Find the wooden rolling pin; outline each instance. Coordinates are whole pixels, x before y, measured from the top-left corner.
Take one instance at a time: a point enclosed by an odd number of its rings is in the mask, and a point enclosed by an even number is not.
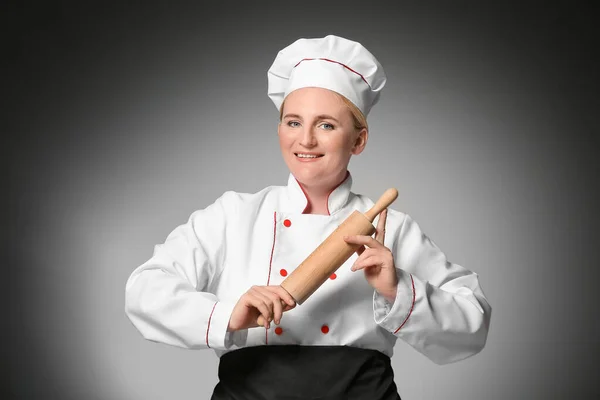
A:
[[[364,235],[371,236],[376,230],[372,223],[377,215],[389,206],[397,198],[398,192],[394,187],[386,190],[373,207],[364,214],[356,210],[311,253],[280,285],[294,298],[297,304],[301,304],[319,288],[361,245],[349,244],[344,240],[344,236],[355,235]],[[264,320],[261,314],[257,320],[259,326],[264,326]]]

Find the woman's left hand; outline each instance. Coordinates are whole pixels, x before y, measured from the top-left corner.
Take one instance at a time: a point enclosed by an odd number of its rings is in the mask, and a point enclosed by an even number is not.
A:
[[[391,303],[395,301],[397,286],[397,278],[393,256],[391,250],[384,246],[385,232],[385,225],[387,214],[387,208],[381,212],[376,230],[375,238],[364,235],[357,235],[345,236],[344,240],[348,243],[361,245],[357,251],[358,257],[351,269],[353,271],[364,270],[365,277],[371,286]]]

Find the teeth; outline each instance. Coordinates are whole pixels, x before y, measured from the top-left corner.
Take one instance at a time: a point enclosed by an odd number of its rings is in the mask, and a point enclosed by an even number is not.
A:
[[[298,157],[303,158],[318,158],[318,156],[316,155],[300,154],[301,153],[297,154]]]

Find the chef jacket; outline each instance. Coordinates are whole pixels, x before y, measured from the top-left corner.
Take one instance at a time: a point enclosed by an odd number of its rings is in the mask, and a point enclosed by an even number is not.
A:
[[[227,333],[228,323],[233,309],[239,298],[254,285],[278,285],[355,210],[366,213],[375,203],[367,197],[351,192],[352,176],[348,173],[345,180],[328,195],[328,215],[303,214],[308,201],[297,180],[290,173],[287,186],[270,186],[254,194],[228,191],[206,208],[192,213],[188,221],[174,229],[162,244],[156,246],[152,257],[133,271],[126,284],[125,313],[146,340],[192,349],[212,348],[218,356],[243,347],[272,345],[347,346],[377,350],[391,357],[396,339],[400,338],[436,363],[441,364],[457,361],[478,353],[485,345],[490,319],[491,309],[479,284],[478,275],[450,261],[409,215],[392,209],[388,210],[384,245],[392,251],[398,280],[395,302],[389,302],[368,284],[362,271],[352,272],[351,267],[358,256],[354,254],[321,286],[303,303],[284,313],[279,326],[272,323],[269,329],[258,327]]]

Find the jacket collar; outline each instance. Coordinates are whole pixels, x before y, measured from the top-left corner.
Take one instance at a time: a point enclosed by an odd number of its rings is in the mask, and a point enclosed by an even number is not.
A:
[[[352,184],[352,178],[350,172],[347,170],[346,178],[328,194],[328,207],[329,215],[332,215],[345,206],[349,198]],[[308,204],[308,200],[304,191],[295,177],[290,173],[288,178],[287,193],[289,203],[287,208],[292,212],[303,213]]]

